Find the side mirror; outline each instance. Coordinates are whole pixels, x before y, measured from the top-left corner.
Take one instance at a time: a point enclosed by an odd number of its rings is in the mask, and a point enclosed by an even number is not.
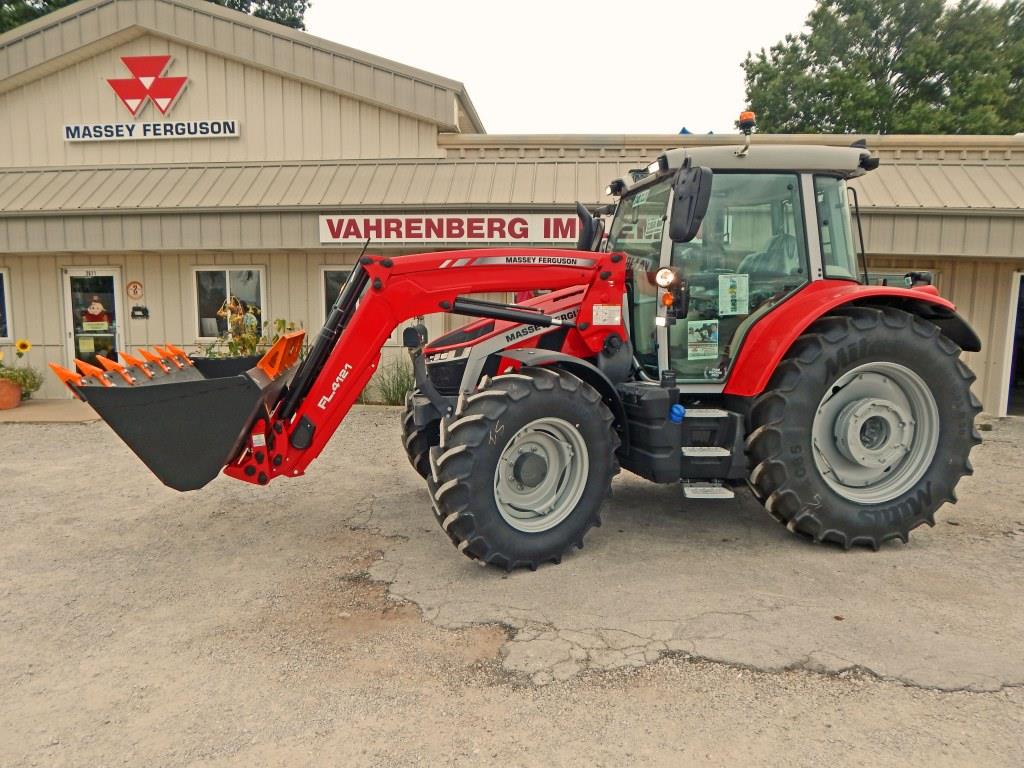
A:
[[[669,236],[673,242],[682,243],[691,241],[697,234],[708,208],[713,176],[711,169],[699,167],[682,167],[677,173],[673,186],[673,201],[669,224]]]

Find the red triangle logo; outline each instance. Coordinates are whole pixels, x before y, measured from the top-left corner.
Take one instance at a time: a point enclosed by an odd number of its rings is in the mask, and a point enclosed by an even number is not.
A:
[[[156,108],[164,115],[169,110],[187,82],[188,78],[183,76],[173,77],[160,76],[170,62],[171,55],[144,56],[121,57],[122,62],[134,77],[128,78],[107,79],[108,83],[120,100],[134,117],[140,113],[148,100],[152,100]]]

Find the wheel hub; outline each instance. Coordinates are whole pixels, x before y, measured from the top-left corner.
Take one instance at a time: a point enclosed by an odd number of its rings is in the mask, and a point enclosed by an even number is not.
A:
[[[883,399],[866,397],[848,403],[840,412],[835,422],[834,435],[837,447],[843,456],[860,466],[874,468],[890,465],[900,460],[907,454],[914,435],[913,421],[909,413],[897,403]]]
[[[929,387],[919,375],[905,366],[889,361],[875,361],[860,366],[839,377],[825,393],[816,411],[812,427],[812,445],[815,464],[823,480],[837,493],[850,501],[861,504],[881,504],[898,497],[915,486],[928,470],[937,449],[940,420],[937,405]]]
[[[572,512],[584,491],[589,469],[589,456],[586,444],[577,427],[562,419],[550,417],[535,420],[521,428],[504,447],[495,470],[494,485],[494,498],[500,514],[513,528],[525,532],[541,532],[557,526]]]
[[[533,488],[540,484],[547,473],[548,465],[546,460],[534,450],[528,450],[523,452],[516,458],[512,469],[513,477],[517,482],[525,487]]]

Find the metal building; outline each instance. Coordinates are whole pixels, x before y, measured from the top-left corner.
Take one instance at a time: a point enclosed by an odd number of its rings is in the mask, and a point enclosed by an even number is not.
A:
[[[729,136],[488,135],[462,84],[197,0],[85,0],[0,36],[0,350],[24,336],[35,344],[28,360],[35,365],[167,342],[195,350],[224,329],[226,301],[234,295],[260,323],[282,317],[316,329],[343,275],[368,235],[374,252],[404,253],[475,244],[569,244],[575,241],[574,200],[598,204],[608,181],[648,162],[667,146],[735,142]],[[867,136],[883,165],[858,183],[871,279],[899,280],[907,270],[931,270],[941,291],[955,301],[983,338],[984,350],[967,361],[980,374],[975,390],[991,414],[1006,414],[1020,354],[1021,288],[1024,257],[1024,139],[1011,137]],[[758,136],[754,142],[850,143],[859,136]],[[437,317],[427,323],[435,335],[453,319]],[[55,381],[49,381],[41,396],[65,396]]]

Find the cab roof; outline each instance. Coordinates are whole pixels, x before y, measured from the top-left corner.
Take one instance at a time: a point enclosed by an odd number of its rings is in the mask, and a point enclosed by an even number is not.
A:
[[[862,175],[872,166],[867,162],[871,157],[870,151],[862,147],[845,147],[802,145],[767,145],[753,144],[745,154],[740,154],[741,147],[733,146],[688,147],[667,150],[664,154],[670,170],[675,170],[683,166],[688,157],[692,165],[708,167],[713,171],[751,170],[758,171],[821,172],[838,175],[848,179]]]

